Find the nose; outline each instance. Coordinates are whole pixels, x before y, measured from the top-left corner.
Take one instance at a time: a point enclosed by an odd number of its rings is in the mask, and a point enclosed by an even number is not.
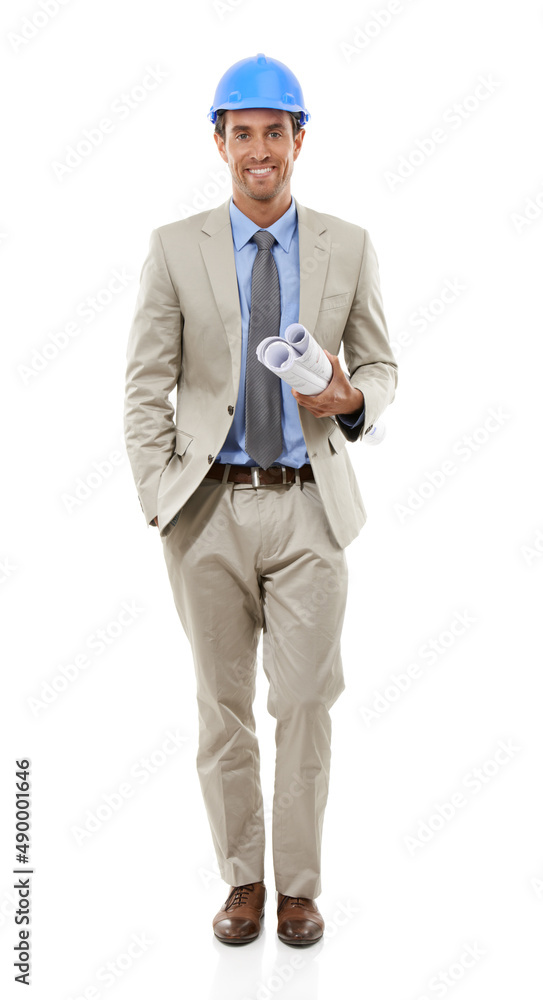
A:
[[[252,158],[259,161],[267,159],[269,156],[269,152],[267,148],[267,144],[265,138],[255,138],[251,144],[251,154]]]

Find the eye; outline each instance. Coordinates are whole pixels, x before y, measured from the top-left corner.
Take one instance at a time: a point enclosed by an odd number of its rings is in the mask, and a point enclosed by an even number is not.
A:
[[[247,137],[249,133],[238,133],[235,137],[236,141],[239,139],[243,139]],[[282,137],[282,133],[278,131],[268,133],[269,136],[275,136],[280,138]]]

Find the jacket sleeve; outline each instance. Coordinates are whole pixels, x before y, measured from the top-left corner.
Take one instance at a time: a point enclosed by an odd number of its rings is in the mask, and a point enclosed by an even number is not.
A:
[[[365,418],[365,404],[362,404],[360,414],[356,417],[350,414],[346,414],[344,413],[336,415],[336,420],[345,424],[345,426],[351,430],[361,429]]]
[[[181,373],[183,319],[178,298],[170,277],[159,232],[153,229],[150,237],[149,250],[140,275],[140,287],[128,340],[124,411],[124,430],[126,447],[141,506],[148,525],[157,514],[157,494],[161,475],[175,451],[175,429],[174,408],[168,397],[178,381]]]
[[[368,233],[364,229],[364,243],[356,292],[342,337],[345,361],[348,369],[351,384],[362,391],[364,398],[364,418],[361,424],[351,428],[337,421],[348,441],[355,441],[367,433],[388,405],[393,401],[397,384],[397,364],[390,344],[381,295],[377,257]]]

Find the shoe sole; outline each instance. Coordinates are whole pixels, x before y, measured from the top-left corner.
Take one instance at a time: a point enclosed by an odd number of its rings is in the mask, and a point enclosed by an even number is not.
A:
[[[322,939],[323,935],[321,935],[317,938],[309,940],[302,939],[298,940],[284,937],[278,933],[278,938],[284,943],[291,946],[298,947],[307,947],[317,943]]]
[[[246,938],[238,940],[234,939],[228,939],[220,937],[215,934],[216,939],[220,941],[221,943],[232,946],[242,946],[251,943],[258,938],[259,934],[255,937],[251,938]]]

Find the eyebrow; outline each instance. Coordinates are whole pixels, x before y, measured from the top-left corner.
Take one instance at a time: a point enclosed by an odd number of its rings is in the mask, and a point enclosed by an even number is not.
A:
[[[245,125],[237,125],[232,127],[231,131],[250,131],[252,126]],[[286,126],[281,123],[274,123],[265,127],[269,129],[271,128],[276,129],[282,129]]]

